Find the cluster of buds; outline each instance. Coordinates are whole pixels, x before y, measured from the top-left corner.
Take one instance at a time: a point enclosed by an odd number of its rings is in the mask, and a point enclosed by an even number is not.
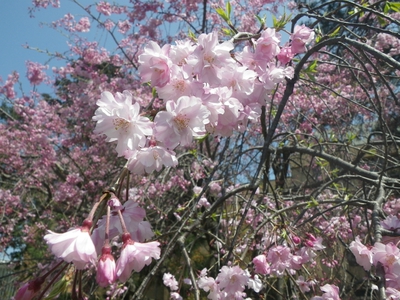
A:
[[[49,230],[44,238],[52,253],[58,258],[68,263],[72,263],[76,270],[84,270],[92,266],[96,267],[96,280],[99,286],[106,287],[113,284],[118,280],[122,283],[126,282],[133,270],[139,272],[154,259],[160,259],[160,250],[158,241],[143,242],[152,237],[153,233],[149,223],[143,220],[145,216],[145,210],[141,208],[133,200],[128,200],[122,205],[114,193],[107,191],[93,207],[89,215],[79,227],[71,229],[64,233],[56,233]],[[26,284],[17,292],[15,299],[32,299],[40,290],[46,278],[54,269],[45,275]],[[93,229],[93,215],[102,201],[107,201],[107,213],[97,224]],[[115,261],[110,241],[117,241],[120,236],[122,243],[119,251],[119,259]]]

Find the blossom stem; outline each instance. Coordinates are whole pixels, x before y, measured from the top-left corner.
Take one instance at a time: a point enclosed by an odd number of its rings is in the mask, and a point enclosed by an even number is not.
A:
[[[65,270],[69,264],[67,263],[54,277],[47,285],[43,290],[39,296],[37,298],[38,300],[42,299],[44,295],[47,291],[54,283],[61,273],[65,271]],[[50,270],[44,275],[43,274],[43,279],[44,279],[58,267],[63,263],[64,263],[64,261],[60,261],[57,265]]]
[[[120,220],[123,233],[123,234],[128,233],[129,233],[126,226],[124,219],[120,210],[118,210],[118,215]]]
[[[105,237],[104,245],[105,247],[109,246],[109,231],[110,215],[111,209],[109,205],[107,205],[107,213],[106,220]]]

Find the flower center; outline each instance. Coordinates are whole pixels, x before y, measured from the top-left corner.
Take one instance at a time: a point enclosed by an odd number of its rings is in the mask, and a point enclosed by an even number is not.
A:
[[[129,126],[130,122],[125,119],[121,118],[117,117],[119,118],[114,119],[113,121],[114,127],[115,125],[115,130],[118,130],[122,128],[123,129],[127,130],[127,129]]]
[[[155,161],[159,160],[160,158],[160,154],[159,156],[158,151],[154,150],[153,153],[153,157]]]
[[[174,84],[174,88],[179,91],[182,92],[184,92],[185,85],[185,81],[183,80],[179,80]]]
[[[189,119],[185,114],[178,114],[174,119],[174,121],[177,127],[180,131],[188,127]]]

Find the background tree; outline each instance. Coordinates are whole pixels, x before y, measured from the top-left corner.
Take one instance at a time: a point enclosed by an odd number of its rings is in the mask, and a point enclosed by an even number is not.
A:
[[[127,299],[158,298],[170,291],[170,297],[222,299],[226,298],[283,299],[291,297],[321,299],[354,299],[359,296],[381,299],[398,297],[398,223],[398,93],[399,5],[395,1],[361,2],[337,1],[297,6],[291,18],[286,14],[273,20],[275,30],[286,36],[287,43],[265,25],[261,15],[267,10],[278,12],[283,3],[264,4],[254,1],[244,3],[180,2],[135,1],[125,6],[102,2],[84,7],[75,1],[88,15],[78,21],[69,15],[53,24],[70,33],[72,58],[67,59],[65,66],[54,69],[54,95],[42,95],[34,91],[28,96],[18,97],[13,89],[19,74],[12,74],[1,88],[3,99],[0,142],[2,211],[1,244],[4,250],[14,249],[12,265],[20,282],[42,277],[41,291],[66,298],[87,295],[94,299],[117,296]],[[203,49],[214,41],[212,31],[222,32],[213,47],[221,49],[222,41],[230,40],[235,47],[225,59],[227,65],[237,63],[237,71],[215,76],[219,83],[205,80],[203,73],[187,76],[195,81],[190,89],[207,91],[209,103],[213,90],[222,87],[227,89],[222,111],[215,113],[219,119],[215,128],[207,127],[207,134],[187,145],[173,146],[178,162],[145,175],[137,173],[131,162],[131,176],[123,171],[126,161],[104,137],[94,133],[96,124],[91,118],[98,113],[97,99],[108,99],[119,92],[128,91],[141,108],[141,116],[155,122],[169,109],[166,87],[173,86],[173,77],[164,86],[146,74],[146,67],[155,55],[173,56],[169,43],[175,42],[194,57],[201,50],[193,51],[204,39]],[[161,248],[160,257],[124,282],[104,287],[97,285],[94,269],[82,273],[70,265],[63,266],[49,253],[42,239],[48,229],[62,233],[86,220],[94,202],[116,197],[125,203],[125,212],[133,202],[146,210],[148,221]],[[100,26],[113,38],[117,46],[113,52],[100,48],[96,42],[83,40],[78,33],[89,30],[93,24]],[[44,67],[36,63],[28,63],[27,77],[35,88],[46,79]],[[34,1],[35,9],[58,5],[57,1]],[[120,238],[110,245],[114,255],[119,253]],[[309,28],[297,26],[305,21],[315,32],[315,41]],[[244,73],[252,86],[240,85]],[[148,54],[157,47],[150,41],[156,41],[163,48]],[[53,267],[63,273],[46,275]],[[93,223],[105,214],[100,208]],[[234,107],[226,118],[222,117],[229,107]],[[78,289],[78,278],[87,284]],[[215,69],[225,70],[226,65],[216,65]],[[37,262],[47,265],[44,269],[37,268]],[[135,213],[144,219],[142,209]],[[181,41],[188,34],[190,41]]]

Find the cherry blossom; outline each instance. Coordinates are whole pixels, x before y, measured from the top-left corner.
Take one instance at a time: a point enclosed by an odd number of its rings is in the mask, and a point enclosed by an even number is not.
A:
[[[48,234],[44,236],[44,238],[52,253],[57,257],[62,259],[67,262],[72,262],[77,269],[84,269],[88,263],[95,264],[97,259],[97,253],[89,232],[91,224],[91,221],[85,221],[83,226],[66,232],[61,234],[52,232],[53,231],[48,230]]]
[[[153,42],[149,42],[145,47],[142,54],[139,57],[139,61],[140,65],[139,70],[143,82],[151,82],[152,86],[162,87],[166,85],[170,80],[170,68],[172,67],[172,63],[168,55],[169,49],[169,45],[165,45],[162,49],[157,43]]]
[[[133,173],[141,175],[146,173],[148,174],[154,171],[160,171],[163,166],[169,167],[173,167],[177,166],[178,162],[174,152],[166,149],[160,146],[151,146],[149,147],[141,148],[141,149],[126,153],[125,156],[128,160],[127,168]]]
[[[209,122],[208,117],[210,113],[202,103],[200,98],[194,97],[182,96],[175,102],[171,100],[166,102],[166,111],[162,111],[157,114],[154,120],[154,133],[155,137],[158,141],[162,142],[165,147],[171,149],[175,148],[177,145],[186,146],[190,145],[193,140],[193,137],[203,137],[206,133],[205,125]]]
[[[111,253],[111,248],[106,246],[102,248],[102,253],[99,259],[99,260],[97,268],[96,279],[97,282],[100,286],[105,287],[111,284],[116,281],[116,266],[114,258]]]
[[[172,292],[173,291],[178,290],[178,283],[175,278],[175,276],[169,273],[164,273],[163,277],[163,281],[164,285],[170,288]]]
[[[139,147],[144,147],[146,142],[146,136],[151,136],[153,132],[152,129],[152,123],[148,118],[140,116],[140,106],[137,102],[133,104],[132,101],[132,96],[127,90],[122,94],[120,93],[116,93],[115,97],[109,92],[103,92],[101,98],[97,102],[98,108],[95,113],[93,120],[97,121],[95,133],[102,134],[106,134],[108,142],[118,141],[116,148],[118,155],[122,156],[126,150],[135,150]]]
[[[130,276],[132,271],[140,272],[145,265],[149,265],[152,261],[152,258],[156,259],[160,259],[160,250],[158,242],[154,242],[142,243],[136,242],[131,239],[130,234],[123,234],[123,244],[121,254],[117,261],[116,266],[116,272],[118,279],[122,282],[126,282]]]
[[[306,44],[310,43],[314,38],[315,33],[314,33],[312,29],[309,28],[304,25],[298,26],[300,25],[296,25],[294,29],[294,31],[291,36],[292,43],[291,46],[292,53],[304,53],[306,50]]]
[[[359,237],[357,236],[355,240],[356,241],[351,242],[349,246],[349,248],[354,255],[358,264],[362,266],[365,270],[369,271],[373,262],[373,252],[369,248],[362,244]]]

